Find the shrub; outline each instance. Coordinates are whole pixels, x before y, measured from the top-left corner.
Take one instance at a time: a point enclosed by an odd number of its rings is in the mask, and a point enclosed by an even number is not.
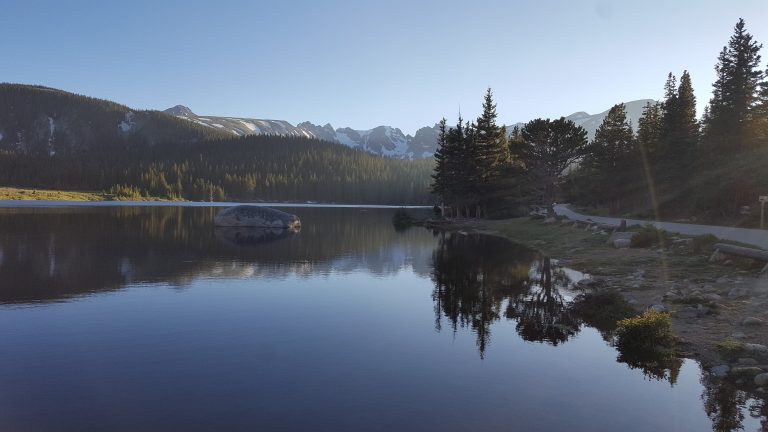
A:
[[[649,224],[638,229],[636,234],[632,238],[631,243],[631,247],[636,248],[645,248],[657,245],[666,248],[671,242],[670,236],[668,232],[662,229],[658,229],[654,226]]]
[[[717,343],[716,346],[717,351],[725,358],[731,360],[736,359],[745,349],[744,343],[729,337]]]
[[[648,309],[641,315],[620,320],[617,324],[617,345],[620,350],[647,349],[651,350],[661,348],[669,348],[673,346],[674,342],[671,326],[671,317],[669,313],[662,312],[658,312]]]
[[[113,185],[107,192],[108,195],[112,195],[114,199],[121,200],[140,200],[142,197],[141,191],[137,187],[130,185]]]
[[[716,236],[709,234],[700,235],[693,238],[692,249],[694,253],[711,253],[713,249],[714,244],[720,240]]]

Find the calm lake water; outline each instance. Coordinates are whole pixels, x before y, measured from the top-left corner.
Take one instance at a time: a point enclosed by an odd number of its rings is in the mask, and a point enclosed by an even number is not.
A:
[[[216,207],[82,207],[0,209],[0,431],[665,431],[760,430],[762,405],[711,379],[690,359],[648,364],[621,356],[610,344],[607,332],[575,308],[573,285],[581,276],[524,247],[497,238],[472,235],[437,235],[423,229],[395,230],[391,223],[393,209],[294,208],[304,224],[300,234],[212,228]]]

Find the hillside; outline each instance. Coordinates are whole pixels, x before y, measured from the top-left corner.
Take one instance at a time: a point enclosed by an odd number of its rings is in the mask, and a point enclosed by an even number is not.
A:
[[[133,199],[148,197],[200,200],[246,200],[315,201],[349,203],[425,204],[430,202],[428,190],[433,160],[407,161],[381,157],[303,134],[273,133],[234,138],[232,133],[192,122],[174,115],[192,115],[179,107],[173,115],[156,111],[138,111],[116,103],[44,87],[0,83],[0,185],[37,188],[106,191],[118,198]],[[281,126],[279,121],[269,124],[276,132]]]
[[[96,151],[75,155],[45,155],[15,151],[0,152],[0,185],[65,190],[106,191],[117,199],[142,199],[148,197],[205,201],[311,201],[356,204],[432,204],[429,189],[433,164],[431,159],[408,161],[380,157],[333,143],[301,137],[261,136],[249,136],[194,143],[168,144],[160,146]]]
[[[130,146],[152,146],[164,142],[191,143],[224,136],[221,132],[182,120],[162,112],[135,110],[114,102],[79,95],[47,87],[13,84],[0,84],[0,150],[43,155],[73,155],[91,151]]]

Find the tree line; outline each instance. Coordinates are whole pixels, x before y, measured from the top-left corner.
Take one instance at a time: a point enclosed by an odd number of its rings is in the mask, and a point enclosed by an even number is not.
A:
[[[460,117],[456,126],[450,128],[442,121],[431,190],[455,215],[478,216],[510,213],[530,205],[542,205],[552,211],[552,205],[558,198],[579,204],[604,208],[613,213],[635,212],[658,217],[670,217],[694,213],[720,217],[737,215],[742,207],[756,201],[759,194],[768,194],[768,175],[764,168],[768,162],[768,72],[761,68],[761,46],[746,29],[745,20],[739,19],[727,44],[719,54],[715,68],[717,76],[709,102],[700,120],[696,114],[696,102],[690,72],[683,71],[679,79],[670,72],[664,86],[664,96],[659,102],[646,104],[635,132],[623,104],[613,105],[590,143],[584,129],[567,119],[535,119],[507,134],[503,126],[498,125],[491,90],[486,93],[481,116],[474,122],[464,122]]]
[[[193,144],[170,144],[151,146],[134,146],[127,149],[94,150],[76,155],[43,156],[18,152],[0,151],[0,183],[28,187],[106,191],[119,199],[134,199],[148,197],[205,201],[239,200],[244,201],[314,201],[344,203],[387,204],[430,204],[428,188],[433,161],[428,159],[411,161],[384,158],[337,144],[303,137],[255,136],[205,141]]]

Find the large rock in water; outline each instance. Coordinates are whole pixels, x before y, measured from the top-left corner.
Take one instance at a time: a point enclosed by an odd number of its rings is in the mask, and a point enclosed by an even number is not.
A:
[[[299,218],[295,215],[287,213],[267,207],[248,205],[241,205],[221,210],[214,219],[214,225],[218,227],[255,227],[272,228],[299,229],[301,225]]]

